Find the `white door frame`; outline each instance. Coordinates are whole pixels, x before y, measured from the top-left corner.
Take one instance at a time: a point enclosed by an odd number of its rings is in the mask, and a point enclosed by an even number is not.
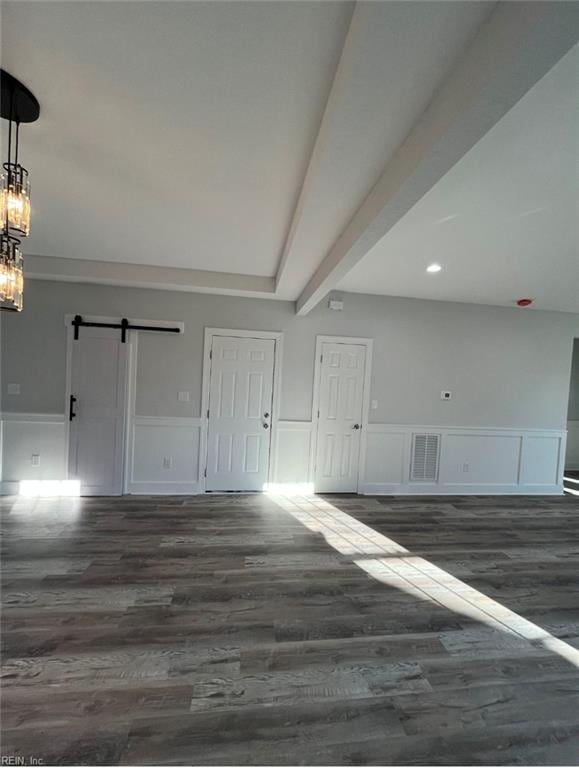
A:
[[[199,480],[201,492],[206,492],[206,476],[209,420],[208,416],[210,391],[211,365],[210,353],[214,336],[262,339],[270,339],[275,341],[273,380],[272,415],[268,475],[268,482],[272,481],[274,466],[274,459],[277,449],[279,410],[281,387],[281,377],[283,333],[276,331],[258,331],[205,327],[204,339],[202,385],[201,418],[199,461]]]
[[[314,376],[312,406],[312,441],[310,469],[309,474],[315,490],[317,450],[318,444],[320,386],[322,364],[321,366],[322,347],[323,343],[338,343],[360,345],[366,347],[364,375],[362,407],[362,424],[357,476],[356,493],[358,493],[366,459],[367,431],[369,414],[373,343],[373,339],[365,337],[356,337],[321,335],[316,335]]]
[[[126,382],[124,395],[123,416],[124,421],[122,455],[122,492],[124,496],[129,493],[131,466],[133,451],[137,362],[139,331],[128,329],[126,338],[127,350],[127,365]],[[66,462],[65,475],[68,480],[69,474],[70,423],[68,411],[72,386],[72,360],[74,340],[74,328],[72,323],[77,314],[67,313],[64,317],[64,324],[67,332],[66,345],[65,407],[64,419],[65,435],[65,456]],[[176,327],[180,328],[180,334],[184,333],[185,327],[182,321],[172,321],[137,319],[132,319],[128,321],[135,325],[144,325],[152,327]],[[98,322],[116,324],[120,323],[120,318],[116,316],[82,315],[83,320],[87,322]],[[81,328],[78,334],[83,334]]]

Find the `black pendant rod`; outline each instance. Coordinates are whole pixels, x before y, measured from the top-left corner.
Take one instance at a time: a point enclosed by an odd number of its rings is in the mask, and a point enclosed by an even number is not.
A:
[[[121,330],[121,342],[126,343],[126,334],[128,330],[136,330],[152,332],[181,333],[180,327],[167,327],[151,326],[131,324],[128,319],[124,318],[118,323],[114,323],[92,322],[84,321],[80,315],[76,315],[71,323],[74,328],[74,339],[79,340],[79,327],[94,327],[118,329]]]
[[[16,121],[15,140],[15,160],[14,162],[15,166],[18,166],[19,154],[19,133],[20,123]]]

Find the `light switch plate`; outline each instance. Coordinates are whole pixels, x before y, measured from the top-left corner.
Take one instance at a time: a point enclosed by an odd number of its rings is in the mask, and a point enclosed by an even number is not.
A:
[[[189,402],[190,400],[190,392],[186,391],[180,391],[178,394],[178,401],[181,402]]]
[[[376,400],[372,400],[371,402],[371,406],[370,406],[372,410],[376,410],[378,407],[378,401]]]
[[[31,459],[31,465],[35,467],[41,466],[40,465],[40,455],[38,454],[32,454]]]
[[[7,386],[7,394],[12,395],[20,395],[20,384],[13,383],[9,383]]]

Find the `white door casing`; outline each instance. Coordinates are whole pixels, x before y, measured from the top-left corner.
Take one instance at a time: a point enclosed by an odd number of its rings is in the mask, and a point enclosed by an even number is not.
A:
[[[123,491],[123,473],[126,411],[128,343],[122,343],[117,329],[82,327],[78,340],[70,340],[69,382],[67,395],[68,441],[68,477],[80,480],[82,495],[121,495]],[[70,396],[76,398],[71,404]]]
[[[360,343],[350,343],[346,341],[319,340],[317,363],[317,397],[314,401],[316,411],[317,427],[314,480],[316,492],[357,492],[361,461],[363,457],[363,430],[367,422],[367,403],[368,389],[366,382],[369,369],[371,346],[368,339]]]
[[[213,335],[211,345],[208,414],[206,480],[206,491],[261,491],[268,481],[273,415],[273,392],[276,339]]]

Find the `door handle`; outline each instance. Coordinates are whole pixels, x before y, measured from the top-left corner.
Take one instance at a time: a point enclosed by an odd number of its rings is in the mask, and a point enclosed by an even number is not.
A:
[[[359,430],[361,428],[360,424],[357,423],[353,425],[352,429],[357,430]]]
[[[76,417],[77,414],[74,411],[74,404],[77,400],[76,396],[70,395],[69,406],[69,421],[73,421],[71,420]]]
[[[264,414],[264,418],[267,418],[265,419],[269,418],[270,414],[267,412],[265,413]]]
[[[262,425],[264,429],[268,429],[269,427],[270,426],[266,423],[262,423],[264,424]]]

